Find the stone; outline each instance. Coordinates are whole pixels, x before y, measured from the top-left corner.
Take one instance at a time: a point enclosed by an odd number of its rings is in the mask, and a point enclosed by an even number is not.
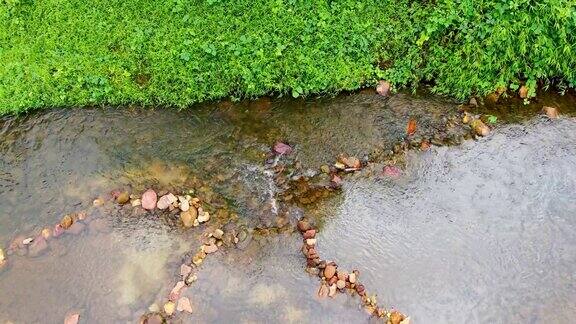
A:
[[[311,227],[309,223],[305,220],[300,220],[297,225],[298,229],[302,232],[306,232],[307,230],[311,229]]]
[[[352,284],[356,283],[356,273],[352,272],[353,273],[350,273],[348,277],[348,281]]]
[[[518,91],[520,98],[525,99],[528,97],[528,87],[524,85],[522,85],[519,89]]]
[[[401,170],[397,167],[393,165],[385,165],[383,169],[383,173],[384,175],[389,177],[396,178],[400,176],[401,174]]]
[[[381,80],[380,80],[376,88],[376,92],[380,95],[386,97],[388,97],[390,94],[391,84],[389,81]]]
[[[311,239],[315,237],[316,231],[315,229],[310,229],[306,231],[303,235],[304,239]]]
[[[182,264],[180,268],[180,274],[183,278],[187,278],[188,276],[192,271],[192,267],[186,264]]]
[[[162,324],[164,323],[164,319],[160,314],[156,313],[154,314],[149,314],[149,315],[144,317],[143,322],[140,323],[142,324]]]
[[[340,162],[336,162],[334,165],[335,168],[339,170],[344,170],[346,169],[346,165]]]
[[[345,157],[341,158],[341,161],[346,167],[351,168],[359,168],[361,167],[361,163],[359,159],[355,157]]]
[[[176,301],[179,297],[186,285],[184,281],[178,281],[173,288],[169,294],[169,300],[172,301]]]
[[[202,263],[205,256],[204,253],[198,253],[193,256],[192,261],[196,266],[198,266]]]
[[[330,297],[334,297],[336,295],[337,289],[336,284],[332,284],[331,286],[330,284],[328,296]]]
[[[76,222],[66,231],[68,232],[75,235],[78,235],[82,233],[86,227],[86,226],[84,223],[80,222]]]
[[[399,312],[397,311],[392,311],[389,316],[389,322],[392,324],[399,324],[404,320],[405,316]]]
[[[316,239],[312,238],[310,239],[306,239],[306,244],[309,246],[314,246],[316,243]]]
[[[410,324],[410,317],[407,317],[403,319],[400,323],[401,324]]]
[[[154,303],[152,304],[148,307],[148,310],[151,312],[160,312],[160,306],[159,308],[158,304]]]
[[[141,198],[141,203],[143,208],[147,210],[152,210],[156,208],[157,200],[157,196],[156,192],[152,189],[148,189],[148,190],[144,192]]]
[[[48,248],[48,244],[46,240],[43,236],[38,236],[40,237],[35,238],[33,242],[30,244],[29,251],[29,255],[32,257],[37,257],[41,255],[45,252],[46,252]]]
[[[71,227],[74,221],[71,215],[67,214],[69,215],[65,215],[60,222],[60,226],[64,229],[67,229]]]
[[[472,97],[469,101],[469,105],[473,107],[477,107],[478,105],[476,98]]]
[[[183,199],[185,200],[180,201],[179,206],[180,209],[185,212],[189,210],[190,209],[190,205],[188,201],[189,200]]]
[[[188,228],[194,226],[194,223],[197,219],[197,212],[196,208],[193,207],[188,210],[180,213],[180,218],[183,223],[184,227]]]
[[[187,297],[182,297],[178,300],[177,309],[180,312],[184,312],[191,313],[193,312],[192,307],[190,301]]]
[[[358,284],[357,286],[356,284],[356,289],[357,293],[361,296],[365,296],[365,288],[362,284]]]
[[[338,280],[342,280],[344,281],[348,280],[348,276],[349,276],[347,272],[345,271],[337,271],[337,276]]]
[[[336,283],[337,288],[340,289],[344,289],[346,285],[346,282],[343,280],[338,280]]]
[[[218,251],[218,247],[216,245],[212,244],[208,245],[204,245],[204,251],[206,254],[210,254],[215,252]]]
[[[216,229],[212,234],[216,239],[221,240],[223,238],[224,232],[220,229]]]
[[[328,174],[330,173],[330,167],[327,165],[322,165],[320,168],[320,169],[323,173]]]
[[[25,245],[30,245],[34,240],[34,238],[30,238],[32,237],[28,238],[27,238],[22,241],[22,244]]]
[[[163,307],[165,313],[169,316],[173,315],[175,311],[176,307],[175,303],[171,301],[165,303]]]
[[[71,313],[67,315],[66,316],[64,320],[64,324],[77,324],[79,321],[80,315],[77,313]]]
[[[185,283],[189,286],[196,281],[197,281],[198,278],[197,275],[193,274],[191,275],[190,275],[186,278]]]
[[[559,114],[557,108],[548,106],[544,106],[542,112],[551,119],[555,119],[559,117]]]
[[[330,279],[335,275],[336,271],[336,266],[332,264],[328,264],[324,270],[324,276],[326,279]]]
[[[210,215],[209,213],[204,211],[204,212],[199,214],[198,218],[197,218],[199,223],[203,223],[209,221],[210,219]]]
[[[490,131],[490,128],[486,125],[479,119],[475,119],[471,124],[473,129],[476,134],[483,137],[488,135]]]
[[[134,207],[141,206],[141,199],[133,199],[131,202],[131,206]]]
[[[172,203],[168,195],[164,195],[158,199],[157,206],[158,209],[163,210],[167,209]]]
[[[45,239],[49,239],[52,235],[52,230],[51,232],[50,228],[43,228],[41,232],[41,236]]]
[[[290,154],[292,151],[292,147],[287,144],[280,142],[276,142],[273,148],[274,153],[281,155]]]
[[[329,288],[326,284],[322,284],[318,290],[317,295],[320,297],[324,297],[328,296],[329,292]]]
[[[117,196],[116,201],[119,204],[124,204],[128,202],[130,198],[130,196],[128,192],[124,191],[125,192],[122,192]]]
[[[57,238],[61,236],[65,231],[60,224],[56,224],[52,232],[52,236],[55,238]]]
[[[93,201],[93,206],[95,207],[99,207],[103,205],[104,205],[104,200],[100,198],[98,198]]]
[[[1,247],[0,250],[0,262],[2,262],[6,260],[6,255],[3,249]]]

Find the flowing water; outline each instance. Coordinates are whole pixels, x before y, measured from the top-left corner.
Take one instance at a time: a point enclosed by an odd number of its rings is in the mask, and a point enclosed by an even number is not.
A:
[[[264,163],[275,141],[289,142],[295,149],[292,155],[309,175],[316,174],[320,164],[333,162],[338,153],[362,156],[404,140],[408,118],[418,119],[417,136],[430,137],[443,131],[449,115],[457,114],[458,104],[437,98],[398,95],[386,100],[367,92],[334,98],[305,101],[263,99],[253,102],[204,104],[188,111],[136,108],[92,108],[49,111],[0,120],[0,246],[5,248],[16,238],[21,239],[58,222],[64,214],[87,209],[98,216],[83,232],[49,241],[49,248],[40,256],[10,254],[7,266],[0,270],[0,323],[60,323],[68,312],[80,312],[82,323],[136,322],[152,302],[161,305],[177,278],[180,265],[201,245],[201,235],[211,225],[185,230],[166,217],[115,206],[95,211],[91,201],[121,187],[139,193],[148,188],[200,191],[236,213],[249,234],[237,249],[226,249],[207,259],[198,270],[199,281],[185,293],[193,303],[194,315],[176,317],[183,322],[370,322],[369,316],[361,308],[358,298],[341,293],[335,299],[317,297],[318,279],[307,274],[300,250],[301,238],[290,230],[262,235],[251,234],[253,229],[279,227],[305,214],[321,223],[318,247],[322,255],[350,269],[357,267],[366,286],[385,306],[395,306],[418,322],[569,322],[576,314],[576,218],[576,128],[574,96],[544,98],[544,102],[557,104],[565,116],[556,121],[533,116],[541,101],[525,108],[515,104],[494,114],[515,123],[499,125],[489,137],[455,146],[432,147],[428,152],[410,151],[406,157],[406,167],[398,179],[363,173],[347,176],[341,192],[302,208],[275,200],[278,189]],[[280,213],[281,203],[290,212]]]

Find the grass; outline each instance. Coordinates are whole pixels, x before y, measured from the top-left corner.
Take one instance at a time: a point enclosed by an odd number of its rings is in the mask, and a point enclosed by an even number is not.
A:
[[[253,1],[185,0],[42,0],[0,0],[0,114],[14,114],[40,108],[102,104],[155,104],[184,107],[196,102],[227,97],[253,97],[269,94],[298,96],[352,90],[375,83],[380,78],[388,79],[398,87],[415,87],[424,82],[431,83],[435,92],[461,98],[474,94],[485,95],[501,85],[513,90],[525,82],[533,95],[537,86],[552,79],[561,80],[561,86],[568,87],[576,83],[576,2],[560,0],[536,1],[521,0],[503,1],[379,1],[257,0]]]

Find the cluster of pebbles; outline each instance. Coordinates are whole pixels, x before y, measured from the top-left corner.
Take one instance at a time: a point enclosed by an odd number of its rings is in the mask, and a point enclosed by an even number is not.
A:
[[[308,220],[302,218],[297,225],[298,229],[302,235],[303,239],[302,253],[307,258],[307,272],[311,274],[316,275],[321,279],[321,283],[317,293],[321,297],[335,297],[337,293],[344,293],[348,292],[360,296],[363,305],[367,312],[389,324],[409,324],[410,318],[395,310],[389,311],[382,307],[378,306],[375,296],[370,297],[367,292],[365,286],[360,282],[359,278],[360,274],[358,270],[353,270],[349,272],[338,268],[338,265],[332,261],[321,260],[317,248],[317,230],[311,226]]]

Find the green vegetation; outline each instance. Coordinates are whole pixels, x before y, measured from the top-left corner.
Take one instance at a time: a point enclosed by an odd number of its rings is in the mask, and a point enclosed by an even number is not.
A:
[[[302,95],[350,90],[373,84],[382,77],[398,86],[414,87],[423,82],[431,82],[434,92],[464,98],[474,93],[484,95],[503,85],[513,90],[525,81],[533,95],[538,80],[561,79],[564,87],[576,83],[576,0],[470,0],[448,1],[276,0],[161,0],[0,0],[0,113],[15,113],[41,107],[87,105],[100,103],[119,104],[131,103],[168,105],[182,107],[195,102],[224,97],[252,97],[268,93]]]

